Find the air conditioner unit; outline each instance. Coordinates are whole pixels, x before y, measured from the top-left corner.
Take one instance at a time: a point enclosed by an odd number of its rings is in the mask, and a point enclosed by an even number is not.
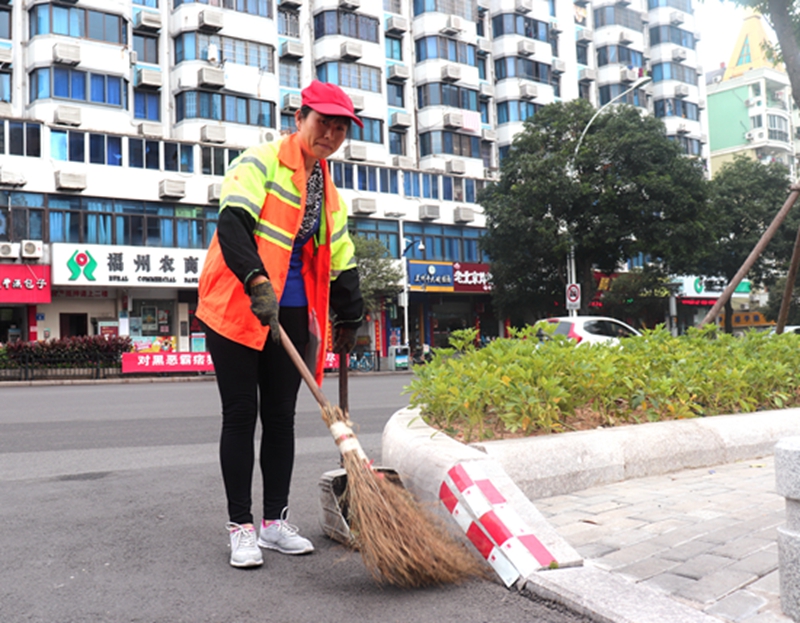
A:
[[[566,72],[566,62],[563,60],[554,58],[552,62],[552,72],[556,74],[562,74]]]
[[[20,253],[22,258],[37,259],[43,257],[43,241],[39,240],[22,240],[20,246]]]
[[[697,42],[701,40],[701,32],[695,32],[694,34],[694,38],[695,42]]]
[[[286,40],[281,44],[280,51],[280,58],[287,58],[298,59],[303,57],[305,53],[302,42],[293,40]]]
[[[454,64],[446,64],[442,66],[441,75],[441,79],[445,81],[452,82],[458,82],[461,78],[461,66]]]
[[[622,7],[626,7],[630,5],[632,1],[628,0],[616,0],[615,4],[618,6]]]
[[[366,160],[367,156],[367,150],[365,145],[355,144],[350,144],[345,149],[345,157],[347,160],[362,161]]]
[[[205,9],[200,12],[198,18],[198,26],[200,30],[215,32],[221,30],[224,25],[224,12],[211,9]]]
[[[702,144],[707,144],[708,142],[708,136],[705,134],[701,134],[699,139]]]
[[[623,83],[631,83],[635,82],[638,78],[638,73],[635,69],[621,68],[620,71],[620,81]]]
[[[387,81],[398,83],[404,82],[410,78],[410,70],[407,65],[393,64],[388,67]]]
[[[352,210],[354,214],[360,214],[365,215],[374,214],[377,210],[376,200],[369,198],[355,198],[352,202]]]
[[[225,73],[222,69],[214,67],[203,67],[198,70],[198,86],[203,86],[211,88],[221,88],[225,86]]]
[[[134,86],[139,88],[143,87],[157,89],[162,86],[162,75],[159,70],[137,67],[134,73]]]
[[[82,112],[80,108],[71,106],[59,105],[54,109],[54,123],[63,125],[80,126],[82,122]]]
[[[677,133],[680,134],[688,134],[690,131],[686,124],[682,123],[678,125],[677,129]]]
[[[81,59],[81,55],[80,46],[74,43],[58,42],[53,45],[53,61],[57,63],[69,65],[76,65],[80,63]]]
[[[462,175],[466,173],[466,164],[464,160],[460,159],[452,159],[447,161],[445,165],[445,169],[447,173],[452,174]]]
[[[299,9],[302,5],[302,0],[278,0],[277,4],[279,8],[284,9]]]
[[[340,46],[340,56],[342,59],[353,60],[361,58],[363,53],[361,44],[355,41],[345,41]]]
[[[153,122],[142,122],[138,124],[138,135],[148,138],[163,138],[163,127],[161,124]]]
[[[532,0],[516,0],[515,5],[515,12],[526,14],[531,12],[533,8],[533,4]]]
[[[497,134],[495,130],[487,128],[483,128],[481,132],[481,137],[483,141],[493,142],[497,140]]]
[[[675,86],[674,92],[674,96],[678,98],[686,98],[689,94],[689,89],[688,85],[684,84],[679,84]]]
[[[443,34],[450,35],[456,35],[464,30],[464,23],[463,19],[459,16],[455,15],[449,15],[446,20],[445,26],[439,31]]]
[[[410,127],[412,122],[411,115],[407,113],[403,112],[396,112],[391,115],[390,126],[394,128],[404,129]]]
[[[221,197],[221,193],[222,183],[213,183],[208,185],[207,198],[210,203],[219,202]]]
[[[557,20],[553,20],[551,21],[550,22],[550,33],[556,35],[557,35],[563,32],[563,30],[560,24]]]
[[[585,68],[580,71],[579,78],[580,82],[587,82],[596,81],[597,73],[596,69],[590,68]]]
[[[535,99],[538,95],[538,90],[536,85],[528,83],[524,83],[520,85],[520,98],[527,100],[531,100]]]
[[[226,139],[226,128],[219,125],[205,125],[201,127],[201,141],[215,143],[225,143]]]
[[[624,28],[623,28],[619,35],[619,44],[628,44],[633,42],[633,37],[631,32]]]
[[[393,156],[393,166],[396,167],[406,169],[414,169],[414,163],[413,159],[405,156]]]
[[[672,50],[672,61],[684,61],[687,57],[687,53],[686,49],[678,47]]]
[[[0,47],[0,63],[11,63],[13,59],[13,51],[11,47]]]
[[[18,259],[20,255],[20,243],[16,243],[2,242],[0,245],[0,258],[5,259]]]
[[[162,23],[160,14],[152,11],[139,10],[135,14],[133,20],[133,29],[138,30],[156,31],[160,30]]]
[[[576,42],[579,44],[590,44],[593,40],[593,30],[586,28],[584,28],[579,30],[576,34]]]
[[[131,67],[135,66],[138,62],[138,52],[134,51],[135,50],[130,50],[129,53],[129,63]]]
[[[165,179],[160,181],[158,189],[160,198],[183,198],[186,194],[186,182],[182,180]]]
[[[706,108],[706,100],[702,98],[700,99],[699,99],[697,103],[698,109],[702,110]]]
[[[454,221],[458,223],[467,223],[475,221],[475,216],[474,209],[464,206],[459,206],[454,209]]]
[[[339,0],[339,8],[350,11],[354,11],[360,8],[361,5],[360,0]]]
[[[351,100],[355,111],[357,112],[363,110],[365,106],[364,96],[360,94],[348,94]]]
[[[272,142],[277,139],[279,135],[275,131],[266,129],[261,132],[260,138],[261,142]]]
[[[479,97],[482,99],[490,99],[494,97],[494,85],[487,83],[481,83],[479,87]]]
[[[640,13],[640,18],[643,24],[648,24],[650,20],[649,14],[648,11],[644,11]]]
[[[302,106],[302,96],[299,94],[290,93],[285,95],[283,99],[283,111],[294,111],[300,109]]]
[[[518,54],[524,56],[533,56],[536,52],[536,44],[533,40],[525,39],[518,42],[517,49]]]
[[[684,21],[684,14],[679,11],[673,11],[670,15],[670,20],[671,24],[676,25],[682,24]]]
[[[219,62],[219,49],[217,45],[213,43],[209,43],[207,47],[206,60],[210,63],[215,64]]]
[[[696,72],[698,76],[702,75],[703,73],[703,69],[702,65],[697,65],[695,69]]]
[[[450,128],[454,128],[458,129],[463,128],[464,122],[463,113],[446,113],[444,116],[444,126]]]
[[[14,187],[24,186],[27,182],[26,178],[21,172],[10,169],[7,167],[0,167],[0,186],[16,186]]]
[[[492,49],[492,45],[490,40],[484,37],[479,37],[477,44],[477,54],[484,56],[490,54]]]
[[[437,204],[427,204],[419,206],[419,220],[434,220],[440,218],[440,206]]]
[[[386,32],[393,34],[401,34],[408,31],[409,25],[408,21],[406,18],[399,16],[390,16],[386,22]]]
[[[589,2],[589,0],[574,0],[574,5],[580,7],[584,8],[588,6]]]
[[[68,190],[82,190],[86,188],[87,184],[86,179],[86,175],[81,173],[76,173],[64,171],[55,171],[55,184],[57,189]]]
[[[751,143],[754,139],[755,141],[756,136],[754,131],[747,131],[745,134],[745,139]]]

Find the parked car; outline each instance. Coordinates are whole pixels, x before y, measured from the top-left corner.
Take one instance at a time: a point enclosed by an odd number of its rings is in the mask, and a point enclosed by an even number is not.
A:
[[[800,325],[786,325],[783,330],[782,334],[795,333],[800,335]],[[770,334],[777,334],[774,326],[769,331]]]
[[[597,316],[570,316],[566,317],[547,318],[547,322],[557,325],[554,332],[555,335],[564,335],[574,340],[578,343],[618,343],[619,339],[635,336],[641,336],[640,332],[623,322],[613,318]]]

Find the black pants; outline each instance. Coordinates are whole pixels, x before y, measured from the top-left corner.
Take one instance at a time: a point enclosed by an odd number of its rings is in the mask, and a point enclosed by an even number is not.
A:
[[[213,360],[222,404],[222,427],[220,445],[220,461],[228,503],[229,520],[240,524],[253,523],[252,507],[252,480],[254,464],[254,438],[257,420],[260,414],[262,429],[260,461],[263,483],[263,519],[279,519],[282,511],[287,505],[295,452],[294,421],[297,396],[301,380],[301,376],[281,345],[273,342],[270,335],[263,350],[259,351],[231,341],[206,327],[207,346]],[[309,337],[307,308],[280,308],[280,322],[300,353],[304,353]]]

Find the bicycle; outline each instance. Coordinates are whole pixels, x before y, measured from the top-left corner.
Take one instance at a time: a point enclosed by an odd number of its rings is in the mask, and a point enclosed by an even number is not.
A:
[[[353,371],[366,372],[373,371],[375,366],[375,362],[373,354],[370,352],[365,352],[359,356],[355,354],[350,355],[349,364],[349,369]]]

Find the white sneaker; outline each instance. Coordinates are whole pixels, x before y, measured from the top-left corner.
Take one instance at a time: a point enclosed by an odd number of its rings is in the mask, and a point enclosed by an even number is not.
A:
[[[259,566],[263,564],[263,556],[261,551],[257,545],[255,528],[251,526],[248,528],[232,522],[225,524],[229,532],[231,553],[230,556],[230,563],[232,566],[242,568]]]
[[[306,554],[314,551],[314,546],[309,540],[299,535],[297,527],[288,523],[288,509],[284,509],[279,520],[268,522],[263,519],[258,540],[259,547],[276,550],[284,554],[295,555]]]

